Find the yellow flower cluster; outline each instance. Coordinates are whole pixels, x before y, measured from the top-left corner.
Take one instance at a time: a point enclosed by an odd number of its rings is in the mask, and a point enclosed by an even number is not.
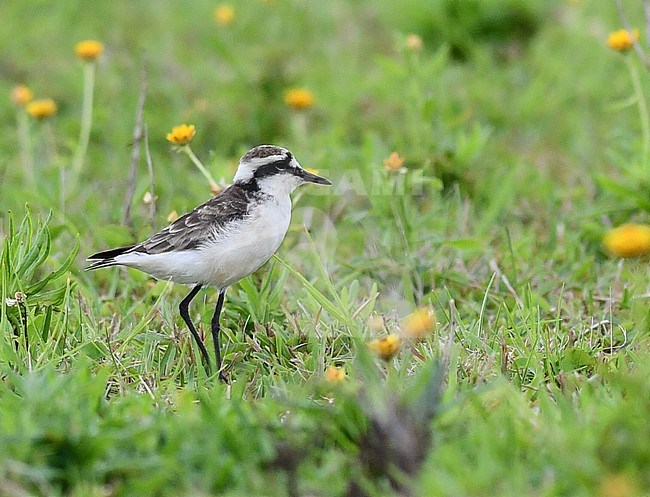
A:
[[[625,29],[623,29],[610,33],[607,39],[607,45],[613,50],[624,53],[631,49],[634,45],[634,41],[638,41],[639,37],[639,31],[634,28],[631,32]]]
[[[325,373],[325,381],[332,383],[340,383],[345,381],[346,377],[346,372],[345,367],[337,367],[331,364],[327,369]]]
[[[34,100],[27,105],[26,109],[28,114],[32,117],[38,120],[43,120],[55,114],[58,109],[56,103],[52,99],[48,98],[46,99]]]
[[[226,26],[233,22],[235,16],[235,12],[233,7],[226,4],[222,4],[217,7],[214,12],[214,17],[216,22],[220,25]]]
[[[390,172],[398,172],[402,171],[405,159],[400,156],[397,152],[392,152],[388,158],[383,160],[383,164],[386,170]]]
[[[603,239],[603,243],[609,252],[616,256],[626,258],[635,257],[639,257],[650,254],[650,226],[630,223],[625,224],[613,229],[606,234]]]
[[[286,104],[290,107],[295,110],[304,110],[309,108],[313,106],[315,99],[313,93],[307,89],[303,88],[293,88],[286,91],[284,98]]]
[[[166,138],[170,142],[176,145],[182,146],[188,144],[194,137],[196,133],[195,126],[183,124],[178,126],[173,127],[171,132],[167,134]]]
[[[84,40],[76,45],[75,50],[76,53],[79,58],[85,61],[91,62],[96,60],[102,54],[104,49],[104,45],[100,42],[95,40]]]
[[[423,307],[418,309],[404,319],[402,327],[403,332],[406,337],[416,340],[420,340],[435,331],[436,325],[436,317],[432,307]]]
[[[382,360],[388,361],[394,357],[398,353],[401,341],[398,335],[391,334],[384,337],[375,339],[368,343],[369,349],[376,353]]]
[[[426,306],[417,309],[403,320],[401,334],[404,338],[415,341],[424,339],[428,335],[434,332],[436,328],[436,317],[434,311],[430,306]],[[382,359],[388,361],[394,357],[399,351],[401,339],[398,334],[393,333],[373,340],[368,343],[368,348],[374,352]],[[368,326],[376,332],[384,328],[383,318],[377,317],[371,317],[368,322]]]
[[[13,88],[11,94],[11,99],[14,104],[20,106],[24,106],[30,102],[33,98],[33,94],[31,90],[27,86],[23,85],[18,85]]]

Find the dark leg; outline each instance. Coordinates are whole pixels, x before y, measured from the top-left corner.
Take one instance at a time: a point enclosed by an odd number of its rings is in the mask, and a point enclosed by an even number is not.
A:
[[[206,369],[209,375],[211,374],[211,368],[209,355],[202,340],[190,319],[188,311],[189,305],[192,300],[200,290],[202,286],[199,284],[192,288],[191,292],[180,302],[179,309],[181,316],[187,325],[194,338],[198,345],[205,362]]]
[[[223,305],[226,290],[222,289],[219,293],[217,304],[211,321],[211,330],[215,351],[217,370],[219,373],[219,377],[222,381],[227,382],[227,380],[221,372],[220,334],[220,316]]]

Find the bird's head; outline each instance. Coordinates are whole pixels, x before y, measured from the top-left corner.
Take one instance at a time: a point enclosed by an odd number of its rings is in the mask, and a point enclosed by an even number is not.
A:
[[[240,160],[238,168],[234,178],[234,183],[243,186],[252,187],[269,194],[290,194],[299,186],[305,183],[313,183],[325,185],[331,185],[330,181],[323,177],[311,173],[304,169],[287,149],[270,145],[260,145],[249,150]]]

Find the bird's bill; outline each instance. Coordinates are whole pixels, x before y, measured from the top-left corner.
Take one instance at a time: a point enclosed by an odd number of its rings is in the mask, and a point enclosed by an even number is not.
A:
[[[300,175],[304,182],[306,182],[324,185],[330,185],[332,184],[329,180],[325,178],[309,172],[303,169],[302,168]]]

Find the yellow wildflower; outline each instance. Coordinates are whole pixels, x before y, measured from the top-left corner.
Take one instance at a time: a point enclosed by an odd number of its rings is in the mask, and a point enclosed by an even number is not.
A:
[[[637,495],[638,490],[636,487],[635,481],[627,475],[623,473],[614,473],[605,475],[600,482],[599,489],[599,497],[627,497]]]
[[[373,340],[368,344],[369,349],[376,353],[381,358],[387,361],[393,358],[399,350],[400,340],[397,335],[392,334],[384,337]]]
[[[57,113],[57,105],[53,100],[48,98],[48,99],[35,100],[29,103],[26,108],[29,115],[34,118],[39,120],[43,120]]]
[[[78,43],[75,48],[76,55],[82,60],[91,62],[96,60],[102,54],[104,49],[104,45],[100,42],[95,40],[85,40]]]
[[[403,332],[406,337],[418,340],[423,338],[434,331],[436,327],[436,318],[433,309],[429,307],[423,307],[418,309],[404,319],[403,326]]]
[[[13,103],[19,106],[24,106],[30,102],[33,98],[33,94],[31,90],[27,86],[23,85],[18,85],[13,88],[11,94],[11,99]]]
[[[314,175],[318,175],[320,170],[308,167],[303,168],[308,172],[314,174]]]
[[[293,88],[286,91],[284,98],[285,103],[290,107],[295,110],[304,110],[309,108],[314,105],[314,97],[313,93],[309,90],[304,88]]]
[[[185,145],[189,143],[194,137],[196,133],[195,126],[183,124],[178,126],[173,127],[171,132],[166,135],[167,140],[176,145]]]
[[[340,383],[345,381],[346,375],[346,371],[344,367],[337,367],[333,365],[329,365],[325,373],[325,381],[332,383]]]
[[[383,161],[384,166],[388,171],[395,172],[403,170],[403,166],[405,159],[399,156],[398,152],[392,152],[389,157]]]
[[[611,33],[607,36],[607,45],[613,50],[624,53],[632,48],[635,40],[638,41],[639,37],[639,31],[634,28],[631,32],[625,29],[622,29]]]
[[[650,253],[650,226],[638,224],[629,223],[617,227],[608,232],[603,239],[603,243],[607,250],[616,256],[625,258],[632,257],[639,257]]]
[[[406,39],[406,48],[411,51],[416,52],[420,51],[423,47],[423,41],[421,37],[416,34],[409,34]]]
[[[226,26],[232,23],[234,19],[235,15],[235,11],[233,7],[229,5],[225,4],[221,4],[215,9],[214,14],[215,21],[220,25]]]
[[[167,221],[171,223],[178,219],[179,217],[179,216],[176,210],[173,210],[167,217]]]

